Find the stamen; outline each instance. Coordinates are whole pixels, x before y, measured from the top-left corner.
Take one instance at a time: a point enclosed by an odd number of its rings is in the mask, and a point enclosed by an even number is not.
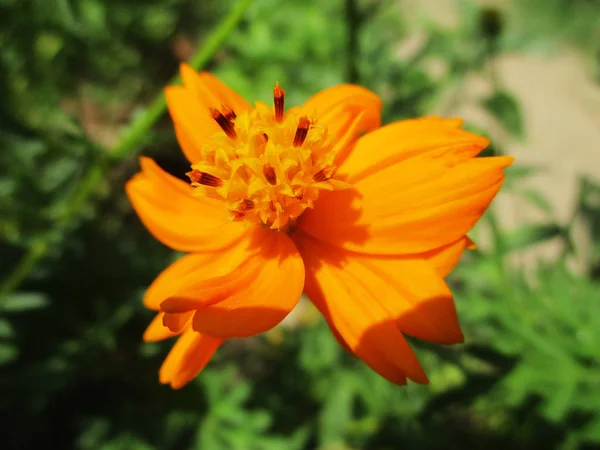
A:
[[[300,117],[298,126],[295,135],[293,143],[293,147],[300,147],[304,142],[307,136],[308,130],[309,130],[310,122],[306,116]]]
[[[248,199],[245,199],[241,202],[239,210],[240,209],[242,211],[248,211],[254,209],[255,204],[254,203],[253,201]]]
[[[213,187],[219,187],[223,185],[223,181],[219,178],[211,174],[195,169],[185,174],[190,178],[191,182]]]
[[[277,178],[275,170],[272,166],[266,164],[263,168],[263,172],[266,179],[271,185],[275,185],[277,181]]]
[[[327,168],[324,168],[314,174],[313,179],[314,181],[319,182],[325,181],[330,179],[333,175],[332,170]]]
[[[210,108],[210,112],[213,118],[222,129],[229,138],[234,139],[238,136],[234,128],[233,122],[229,119],[222,113],[218,110],[214,108]]]
[[[235,112],[232,109],[225,105],[222,105],[222,108],[223,114],[227,120],[231,122],[232,120],[237,118],[237,116]]]
[[[277,82],[274,88],[274,101],[275,119],[276,123],[280,123],[283,121],[284,113],[284,100],[285,92],[279,85]]]
[[[237,202],[235,209],[231,211],[233,215],[235,220],[241,220],[245,217],[247,212],[253,210],[255,206],[254,201],[248,199],[244,199]]]
[[[236,104],[225,100],[212,104],[213,108],[205,109],[218,126],[212,126],[214,134],[203,141],[198,159],[188,171],[187,175],[191,181],[190,195],[218,200],[223,207],[230,220],[263,226],[275,231],[290,233],[306,210],[312,208],[322,192],[344,188],[344,183],[337,182],[334,149],[337,144],[335,137],[326,127],[319,124],[319,118],[306,113],[302,108],[291,108],[285,102],[285,92],[278,83],[273,86],[273,105],[258,103],[255,109],[238,109]]]

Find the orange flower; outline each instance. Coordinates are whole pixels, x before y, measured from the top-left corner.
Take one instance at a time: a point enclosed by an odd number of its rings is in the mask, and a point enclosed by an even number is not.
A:
[[[489,142],[484,138],[460,129],[461,119],[426,118],[402,121],[379,128],[381,101],[376,95],[359,86],[343,85],[324,90],[302,106],[285,110],[283,89],[275,85],[273,107],[259,102],[253,107],[213,76],[181,65],[184,86],[167,87],[166,97],[180,145],[191,164],[188,184],[164,172],[150,158],[141,158],[142,170],[127,183],[126,191],[139,217],[154,236],[170,248],[189,253],[162,272],[145,294],[144,305],[159,312],[144,334],[146,342],[180,335],[160,370],[160,381],[178,389],[199,373],[225,338],[250,336],[273,328],[294,308],[304,290],[327,321],[335,337],[347,349],[388,380],[400,385],[409,379],[425,384],[428,379],[403,335],[445,344],[460,343],[463,339],[450,291],[443,278],[451,271],[470,242],[466,235],[491,202],[503,182],[503,169],[514,161],[508,157],[474,158]]]

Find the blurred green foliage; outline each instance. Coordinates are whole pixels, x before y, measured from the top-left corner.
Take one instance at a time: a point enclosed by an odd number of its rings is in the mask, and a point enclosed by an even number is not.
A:
[[[115,156],[111,152],[130,121],[144,113],[146,105],[177,71],[178,60],[190,58],[237,2],[190,0],[70,0],[42,1],[0,0],[0,237],[0,387],[2,449],[32,449],[52,443],[53,448],[94,449],[327,450],[420,448],[424,449],[589,448],[600,445],[600,183],[582,178],[573,218],[565,224],[555,218],[550,200],[523,183],[537,168],[511,167],[505,188],[537,208],[546,220],[506,231],[492,210],[477,230],[491,237],[491,246],[469,253],[451,279],[468,344],[449,348],[414,342],[432,383],[396,388],[345,353],[336,343],[322,320],[303,321],[294,329],[226,344],[197,380],[178,392],[158,384],[157,371],[170,344],[142,344],[141,335],[152,314],[140,306],[144,289],[176,255],[151,238],[134,215],[123,193],[123,183],[136,170],[135,153],[151,154],[166,169],[179,176],[187,169],[165,114],[153,127],[144,146]],[[568,43],[598,45],[599,1],[515,1],[508,10],[483,9],[466,0],[459,2],[460,24],[449,28],[427,20],[418,25],[426,36],[406,54],[398,48],[416,26],[407,20],[402,1],[354,0],[323,2],[256,0],[207,67],[249,99],[267,100],[276,79],[286,88],[291,103],[299,103],[322,88],[345,81],[360,83],[383,95],[385,121],[423,115],[443,99],[459,95],[465,78],[474,71],[487,77],[494,91],[479,103],[511,136],[526,136],[518,98],[498,86],[488,64],[500,52],[563,39]],[[527,268],[509,261],[521,251],[552,239],[564,249],[558,257]],[[572,240],[574,223],[584,223],[590,245],[585,250],[585,271],[573,272],[568,260],[581,251]],[[429,71],[431,60],[441,64],[441,70]],[[486,153],[502,153],[497,144]]]

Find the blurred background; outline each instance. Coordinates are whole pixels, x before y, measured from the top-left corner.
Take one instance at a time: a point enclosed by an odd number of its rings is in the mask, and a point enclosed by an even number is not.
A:
[[[600,0],[285,0],[0,0],[0,448],[7,449],[149,450],[153,449],[250,450],[539,449],[600,449]],[[299,104],[320,89],[342,82],[360,83],[383,96],[385,122],[422,115],[464,116],[467,128],[491,137],[493,144],[485,153],[517,156],[500,197],[471,235],[480,247],[468,253],[449,279],[466,336],[465,345],[446,347],[413,342],[432,384],[395,387],[341,350],[317,313],[305,302],[279,327],[260,337],[228,342],[199,377],[179,392],[158,383],[158,370],[171,343],[143,344],[140,336],[153,315],[140,302],[146,286],[177,256],[151,237],[134,214],[124,194],[123,184],[138,168],[137,155],[149,155],[177,177],[189,169],[176,143],[160,89],[171,81],[183,59],[214,73],[248,99],[269,101],[275,80],[286,89],[290,104]]]

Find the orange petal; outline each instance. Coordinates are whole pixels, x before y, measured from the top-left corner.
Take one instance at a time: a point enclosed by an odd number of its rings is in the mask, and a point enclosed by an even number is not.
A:
[[[294,243],[285,233],[269,232],[271,236],[263,245],[261,252],[253,257],[245,269],[246,273],[237,275],[240,282],[235,293],[227,292],[221,301],[212,303],[205,307],[197,310],[194,316],[192,325],[195,330],[224,338],[250,336],[269,330],[283,320],[296,305],[302,293],[304,282],[304,265]]]
[[[330,261],[334,261],[349,274],[364,284],[369,291],[377,296],[377,300],[386,311],[395,319],[400,331],[409,335],[432,342],[447,344],[460,343],[463,339],[451,293],[446,283],[429,260],[419,256],[397,257],[363,255],[349,252],[326,245],[305,236],[299,245],[304,249],[303,253],[327,254]]]
[[[473,242],[466,236],[465,236],[452,243],[436,249],[417,255],[430,263],[441,277],[446,277],[454,268],[459,261],[464,250],[473,248]]]
[[[188,160],[192,162],[201,160],[201,155],[196,142],[192,134],[189,133],[184,126],[174,122],[174,129],[177,140],[182,151]],[[211,124],[211,129],[208,133],[213,133],[215,132]]]
[[[144,296],[143,302],[146,307],[153,310],[159,310],[162,302],[168,297],[177,291],[183,277],[192,273],[198,273],[202,270],[203,264],[211,260],[212,254],[189,254],[182,257],[170,265],[164,270],[160,274],[148,288]]]
[[[228,218],[226,209],[216,200],[192,196],[193,188],[186,183],[166,173],[150,158],[140,158],[142,170],[126,183],[126,191],[133,206],[143,223],[154,236],[166,245],[174,249],[187,252],[197,251],[202,252],[214,251],[228,247],[248,230],[241,222],[231,223]]]
[[[204,142],[211,136],[222,131],[210,114],[210,108],[222,109],[224,105],[238,112],[252,107],[244,99],[213,76],[207,73],[199,73],[184,62],[180,67],[181,75],[185,86],[170,86],[165,89],[165,94],[168,108],[175,126],[176,134],[182,150],[190,162],[195,163],[202,159],[200,150]]]
[[[238,291],[218,302],[196,311],[192,325],[195,330],[221,337],[244,337],[254,335],[269,330],[282,321],[296,305],[302,293],[304,284],[304,264],[293,242],[285,233],[275,233],[274,239],[271,239],[270,245],[254,259],[253,264],[248,267],[248,272],[251,276]]]
[[[443,343],[463,342],[450,290],[429,262],[419,258],[375,257],[353,253],[321,243],[301,234],[297,234],[296,238],[305,262],[307,272],[305,292],[352,351],[378,373],[395,383],[402,383],[405,377],[426,384],[427,378],[402,333],[426,340]]]
[[[227,251],[212,255],[194,254],[185,256],[159,276],[146,295],[145,304],[152,309],[160,306],[161,311],[171,314],[180,314],[194,311],[193,328],[197,331],[220,337],[244,337],[267,331],[280,322],[296,305],[301,295],[304,281],[304,268],[302,260],[293,242],[286,234],[257,227],[249,237],[231,246]]]
[[[338,141],[345,141],[344,145],[338,145],[336,149],[336,164],[340,164],[347,155],[351,148],[355,138],[361,133],[373,130],[380,126],[380,111],[382,106],[381,101],[377,95],[359,86],[345,84],[326,89],[311,97],[301,108],[301,113],[317,119],[328,127],[329,133]],[[352,136],[344,140],[344,136],[350,131]]]
[[[169,112],[175,125],[178,141],[187,159],[192,163],[198,162],[202,159],[200,151],[205,141],[213,135],[222,131],[210,114],[208,107],[195,98],[189,90],[181,86],[169,86],[165,88],[165,96]]]
[[[179,334],[179,332],[173,332],[163,325],[163,319],[166,313],[159,312],[152,321],[145,331],[143,335],[143,340],[146,342],[153,342],[163,340],[175,336]]]
[[[198,72],[186,63],[180,64],[180,72],[185,87],[190,90],[194,97],[205,106],[220,109],[225,106],[237,113],[253,108],[246,100],[210,73],[204,72]]]
[[[215,253],[193,253],[185,255],[166,268],[155,280],[146,291],[144,298],[144,304],[148,309],[159,310],[166,299],[180,293],[193,304],[187,309],[172,309],[165,312],[172,313],[179,313],[191,310],[198,306],[197,302],[206,301],[206,295],[209,288],[218,293],[223,292],[224,287],[223,278],[242,269],[242,265],[260,251],[261,239],[267,238],[265,230],[258,228],[250,230],[228,248]]]
[[[160,370],[159,375],[160,382],[164,384],[170,383],[173,388],[177,389],[182,387],[196,376],[206,365],[223,340],[188,329],[181,336],[177,341],[166,358]]]
[[[499,189],[504,179],[503,169],[512,163],[513,159],[508,157],[474,158],[465,161],[454,153],[443,151],[428,152],[384,168],[356,181],[353,189],[321,193],[312,210],[307,210],[299,222],[299,227],[307,233],[319,239],[356,252],[386,255],[404,255],[426,252],[449,244],[461,238],[471,229],[487,208]]]
[[[337,173],[348,175],[350,181],[355,181],[388,166],[430,151],[442,151],[454,154],[458,157],[464,159],[474,156],[490,143],[487,139],[460,129],[462,119],[444,119],[437,117],[427,117],[396,122],[383,127],[360,138],[353,149],[339,169]]]
[[[188,312],[184,313],[164,313],[163,320],[163,325],[168,328],[171,332],[176,333],[180,333],[186,329],[191,325],[191,320],[194,313]]]

